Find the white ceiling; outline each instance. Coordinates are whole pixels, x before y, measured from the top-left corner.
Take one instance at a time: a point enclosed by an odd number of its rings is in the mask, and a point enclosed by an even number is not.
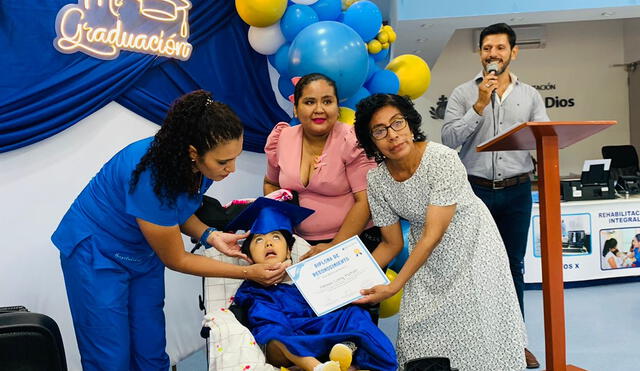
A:
[[[513,26],[518,25],[543,24],[563,22],[601,20],[632,18],[640,17],[640,6],[636,6],[558,11],[521,13],[464,17],[414,20],[394,21],[387,2],[383,0],[374,0],[381,8],[384,17],[390,21],[397,33],[398,37],[393,47],[393,55],[414,54],[423,58],[433,68],[440,54],[456,29],[481,28],[494,23],[504,22]],[[472,46],[472,40],[470,40],[470,49]]]

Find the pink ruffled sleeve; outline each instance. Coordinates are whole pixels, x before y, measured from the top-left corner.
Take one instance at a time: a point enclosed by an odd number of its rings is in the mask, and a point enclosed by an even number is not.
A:
[[[349,126],[344,136],[344,148],[343,157],[345,165],[346,173],[352,192],[355,193],[367,189],[367,172],[377,166],[374,160],[367,157],[363,149],[358,146],[358,144],[353,127]]]
[[[279,174],[280,170],[279,163],[279,152],[278,147],[281,134],[283,129],[290,127],[288,123],[284,122],[280,122],[272,130],[267,139],[264,149],[267,159],[266,179],[273,183],[279,184]]]

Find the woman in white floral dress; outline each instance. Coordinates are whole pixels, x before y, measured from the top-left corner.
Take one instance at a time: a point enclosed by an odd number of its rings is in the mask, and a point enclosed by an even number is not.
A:
[[[403,247],[402,233],[399,218],[407,219],[411,225],[409,241],[410,255],[394,282],[362,290],[365,297],[360,302],[379,302],[391,296],[404,287],[404,293],[400,309],[399,330],[397,348],[400,365],[419,357],[448,357],[452,366],[462,371],[499,371],[522,370],[525,366],[523,350],[526,342],[526,335],[515,292],[503,243],[490,213],[481,200],[475,196],[467,180],[466,172],[456,152],[438,143],[427,142],[420,128],[421,118],[409,99],[389,94],[376,94],[360,102],[357,107],[355,129],[358,140],[368,156],[376,158],[380,165],[368,173],[368,195],[374,224],[382,228],[382,242],[373,254],[380,266],[386,266]]]

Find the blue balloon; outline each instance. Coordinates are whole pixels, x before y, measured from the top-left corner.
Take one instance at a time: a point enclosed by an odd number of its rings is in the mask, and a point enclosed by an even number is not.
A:
[[[336,19],[337,22],[343,23],[344,19],[345,12],[341,12]]]
[[[296,126],[300,124],[300,122],[298,118],[297,117],[293,117],[289,123],[290,126]]]
[[[341,7],[342,7],[341,0],[318,0],[317,2],[311,5],[311,7],[317,14],[320,21],[331,20],[335,20],[342,14]]]
[[[373,57],[376,62],[385,60],[389,55],[389,48],[385,49],[382,49],[379,53],[375,54],[372,54]],[[385,64],[386,66],[386,63]]]
[[[347,107],[352,109],[355,110],[356,108],[357,103],[361,100],[371,95],[369,91],[366,88],[362,87],[350,98],[348,99],[344,102],[340,104],[340,106]]]
[[[280,76],[278,80],[278,89],[281,95],[287,100],[289,100],[289,96],[293,95],[294,93],[294,86],[290,79],[288,77],[284,76]]]
[[[388,268],[389,268],[396,272],[400,272],[400,271],[408,258],[409,254],[409,239],[410,225],[408,221],[401,219],[400,221],[403,234],[404,246],[400,253],[394,257],[394,259],[389,263]]]
[[[290,43],[285,43],[278,49],[276,53],[268,57],[271,64],[278,72],[282,76],[289,77],[288,70],[288,55],[290,47]],[[273,63],[271,61],[273,55]]]
[[[375,60],[372,55],[369,55],[368,71],[367,74],[366,81],[369,81],[373,74],[381,69],[381,68],[377,66]]]
[[[367,42],[375,38],[382,26],[382,16],[377,6],[370,1],[359,1],[350,6],[344,13],[344,23],[352,28]]]
[[[303,29],[293,41],[289,50],[289,60],[288,69],[290,76],[303,76],[310,73],[321,73],[326,75],[336,82],[339,98],[343,101],[353,96],[364,83],[367,75],[368,65],[368,53],[364,41],[354,30],[344,24],[332,21],[323,21],[311,25]]]
[[[277,69],[276,66],[275,58],[275,54],[270,54],[272,55],[268,55],[267,58],[270,65]]]
[[[285,12],[280,21],[280,27],[283,35],[288,42],[292,42],[300,31],[311,24],[318,22],[319,18],[315,11],[311,7],[306,5],[295,4],[287,7]]]
[[[400,86],[399,78],[397,76],[394,72],[387,70],[382,70],[375,72],[373,76],[369,79],[365,85],[371,94],[382,93],[386,93],[397,94]]]

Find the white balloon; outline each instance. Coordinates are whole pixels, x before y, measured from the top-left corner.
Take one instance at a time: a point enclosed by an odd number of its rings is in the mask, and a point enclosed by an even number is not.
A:
[[[265,55],[269,55],[273,54],[286,42],[285,38],[280,29],[280,22],[279,22],[267,27],[258,27],[250,26],[248,33],[248,40],[253,49],[259,53]]]
[[[315,3],[319,0],[292,0],[292,2],[303,5],[310,5]]]

